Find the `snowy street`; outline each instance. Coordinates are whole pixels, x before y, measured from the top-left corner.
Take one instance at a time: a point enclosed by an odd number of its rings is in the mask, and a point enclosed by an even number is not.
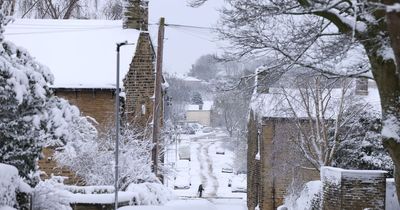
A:
[[[233,153],[230,149],[229,144],[229,138],[226,132],[220,129],[216,129],[210,133],[204,133],[200,132],[195,135],[182,135],[180,145],[190,145],[190,189],[175,189],[174,193],[180,197],[180,201],[174,201],[182,205],[186,204],[191,207],[196,205],[205,204],[202,200],[203,199],[195,198],[199,196],[197,192],[199,184],[203,184],[205,189],[203,197],[206,199],[210,209],[246,209],[246,193],[232,193],[232,189],[228,185],[230,179],[234,176],[232,172],[228,170],[229,173],[223,173],[222,170],[232,169],[233,157]],[[179,177],[175,178],[179,181]]]

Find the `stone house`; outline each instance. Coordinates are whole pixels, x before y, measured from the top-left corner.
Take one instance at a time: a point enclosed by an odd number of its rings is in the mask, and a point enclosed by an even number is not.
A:
[[[211,126],[211,117],[212,111],[213,101],[204,101],[203,104],[199,105],[187,105],[186,108],[186,122],[194,122],[199,123],[204,126]]]
[[[132,0],[127,6],[124,20],[54,20],[32,19],[18,19],[7,26],[8,39],[18,45],[23,46],[39,61],[48,66],[55,78],[52,88],[55,95],[66,99],[72,104],[77,106],[80,110],[82,115],[90,118],[99,132],[100,136],[106,133],[109,129],[114,127],[115,118],[116,62],[116,43],[126,41],[135,44],[121,47],[120,54],[120,82],[123,93],[119,96],[123,106],[123,118],[138,125],[147,126],[152,119],[155,78],[155,52],[148,28],[148,1],[140,0]],[[76,183],[77,179],[67,169],[59,169],[51,158],[55,148],[45,148],[44,152],[45,157],[39,161],[40,168],[48,174],[62,175],[70,178],[68,183]]]
[[[292,115],[288,115],[287,112],[282,112],[288,105],[279,93],[279,88],[258,86],[254,94],[251,104],[251,109],[248,126],[248,181],[247,179],[248,193],[247,200],[249,210],[254,210],[257,204],[261,210],[272,210],[283,204],[284,198],[287,193],[309,181],[320,179],[320,173],[313,166],[303,155],[301,149],[293,139],[297,134],[291,131],[295,130],[295,121]],[[368,81],[362,80],[356,82],[355,95],[359,96],[369,103],[375,103],[371,105],[380,110],[379,95],[377,89],[372,87],[368,88]],[[307,116],[301,116],[298,111],[297,115],[300,122],[302,117],[307,118]],[[289,87],[287,91],[292,91]],[[259,76],[258,80],[261,80]]]

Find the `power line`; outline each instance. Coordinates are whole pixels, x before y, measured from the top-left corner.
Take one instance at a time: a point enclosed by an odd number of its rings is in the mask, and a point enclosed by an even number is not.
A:
[[[40,34],[46,34],[59,33],[78,32],[88,31],[99,30],[111,29],[120,28],[119,26],[110,26],[108,27],[102,27],[84,28],[67,29],[63,30],[64,29],[58,30],[52,30],[42,31],[24,32],[19,32],[3,33],[8,36],[11,35],[21,35]],[[52,28],[47,28],[50,29],[54,29]]]
[[[18,35],[41,34],[62,33],[86,31],[111,29],[120,28],[122,26],[110,25],[92,25],[86,26],[77,24],[73,25],[68,25],[46,24],[40,24],[34,23],[30,24],[18,23],[14,23],[6,26],[15,30],[31,29],[33,30],[37,29],[38,31],[22,32],[17,32],[5,33],[5,35]],[[176,24],[166,24],[165,26],[176,29],[184,33],[183,30],[188,29],[215,30],[217,30],[217,28],[190,25]],[[187,30],[186,33],[187,34],[212,42],[214,42],[204,37],[202,37]],[[148,25],[158,25],[158,23],[151,23]],[[44,30],[40,32],[39,30]]]

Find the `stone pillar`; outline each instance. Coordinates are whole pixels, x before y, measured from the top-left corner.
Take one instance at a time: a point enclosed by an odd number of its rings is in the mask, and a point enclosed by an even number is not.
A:
[[[321,167],[321,178],[323,187],[322,196],[322,210],[335,210],[339,209],[344,210],[369,209],[380,210],[385,210],[386,177],[386,171],[364,170],[347,170],[330,167]]]
[[[154,52],[152,46],[150,36],[147,32],[141,32],[136,47],[136,52],[130,65],[129,70],[124,79],[124,86],[126,95],[125,110],[126,119],[130,122],[140,127],[144,128],[148,126],[152,119],[153,105],[153,100],[155,80]]]
[[[251,110],[249,119],[248,124],[248,129],[247,142],[248,140],[247,161],[247,202],[248,210],[254,210],[258,204],[259,190],[258,192],[260,176],[259,175],[259,157],[258,150],[259,152],[258,141],[258,131],[257,124],[256,120],[254,116],[253,110]]]
[[[276,164],[274,160],[274,142],[273,142],[275,130],[275,120],[267,118],[262,118],[262,126],[261,135],[259,139],[260,143],[259,148],[260,146],[260,161],[259,165],[260,169],[259,173],[260,173],[259,201],[259,210],[275,210],[277,206],[276,207],[276,202],[275,198],[276,192],[274,168],[274,164]]]

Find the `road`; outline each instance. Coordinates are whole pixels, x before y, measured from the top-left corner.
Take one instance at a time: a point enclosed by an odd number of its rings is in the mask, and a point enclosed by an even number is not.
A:
[[[229,143],[229,138],[226,132],[220,129],[217,129],[210,133],[199,133],[195,135],[182,135],[182,144],[189,144],[191,153],[190,169],[191,181],[191,185],[190,189],[184,190],[181,189],[173,191],[184,200],[189,202],[197,197],[197,190],[199,185],[202,183],[205,189],[204,194],[204,199],[206,199],[216,207],[216,209],[222,209],[239,210],[246,209],[246,193],[232,193],[230,187],[228,187],[228,180],[234,175],[231,173],[222,173],[222,167],[232,167],[233,161],[233,152],[223,146]],[[215,154],[222,149],[226,153],[223,155]]]

